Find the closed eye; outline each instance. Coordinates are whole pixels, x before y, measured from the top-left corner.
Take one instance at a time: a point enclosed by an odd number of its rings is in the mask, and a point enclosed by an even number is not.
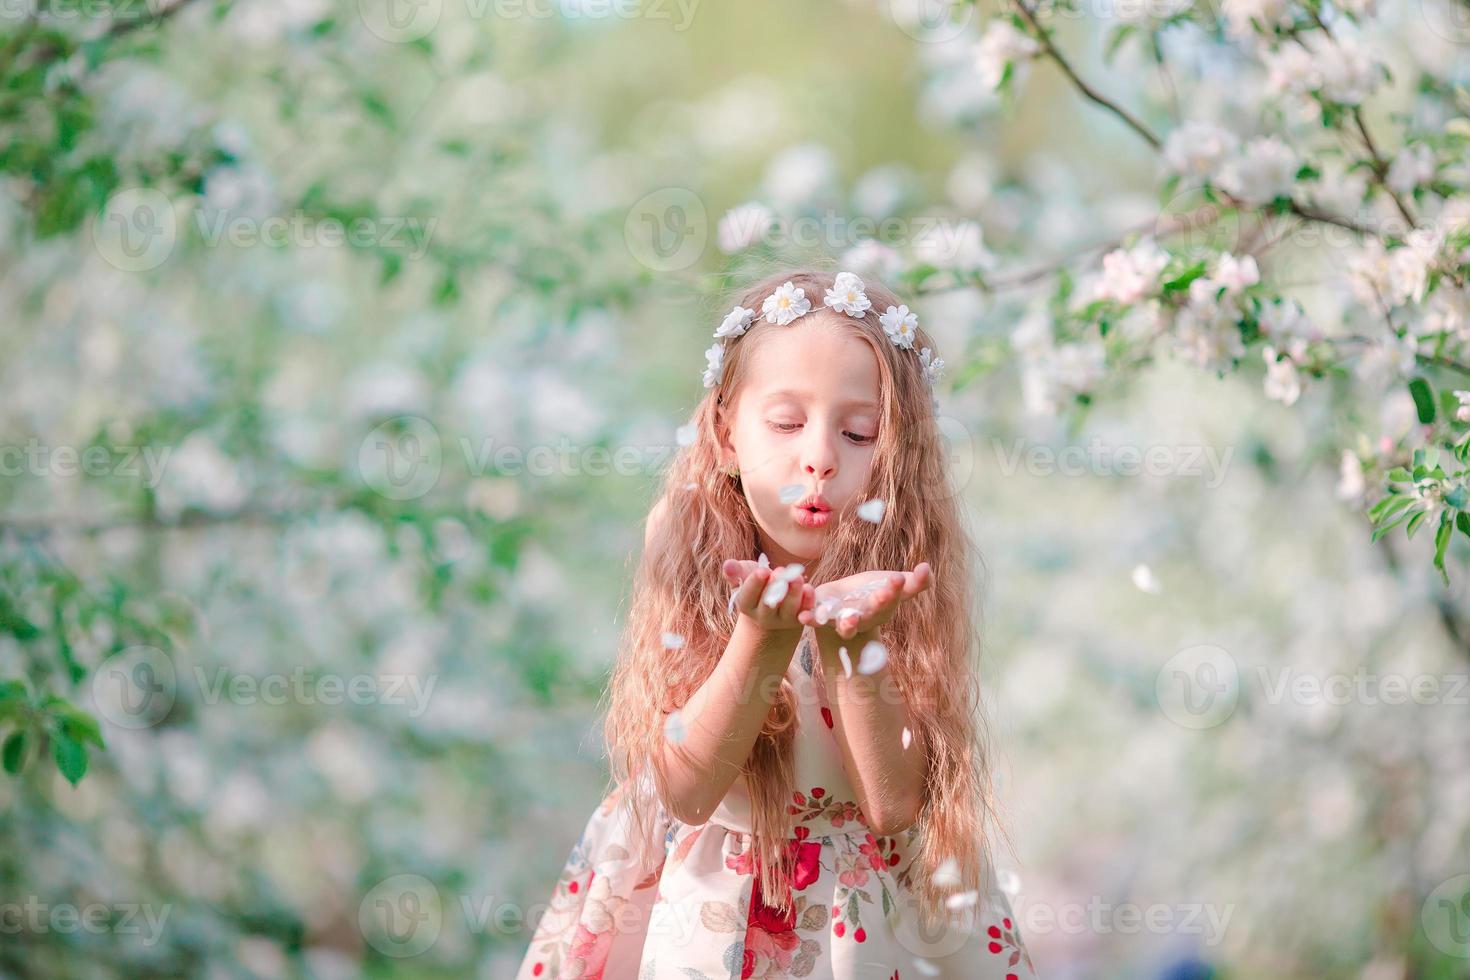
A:
[[[866,436],[845,430],[844,435],[848,436],[855,444],[865,446],[871,444],[876,441],[876,437]],[[781,423],[773,422],[769,424],[774,430],[785,433],[789,433],[801,427],[801,423]]]

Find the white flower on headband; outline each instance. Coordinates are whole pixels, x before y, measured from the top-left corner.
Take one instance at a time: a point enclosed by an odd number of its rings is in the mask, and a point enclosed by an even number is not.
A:
[[[926,346],[919,352],[919,360],[923,369],[924,379],[929,386],[933,387],[940,377],[945,363],[942,358],[934,357],[931,348]]]
[[[826,306],[853,317],[862,317],[871,307],[871,302],[865,294],[863,280],[851,272],[841,272],[836,276],[833,287],[826,291],[824,302]]]
[[[703,383],[706,388],[712,387],[721,380],[725,350],[723,343],[715,343],[705,353],[707,361],[707,367],[703,376]]]
[[[890,306],[880,317],[880,323],[893,344],[904,349],[912,349],[918,322],[916,314],[910,312],[906,304],[896,307]]]
[[[800,316],[810,311],[811,305],[803,290],[788,280],[764,300],[762,311],[766,320],[777,325],[787,325]]]
[[[737,304],[726,316],[718,329],[714,333],[715,338],[734,338],[743,335],[756,317],[756,310],[742,307]]]

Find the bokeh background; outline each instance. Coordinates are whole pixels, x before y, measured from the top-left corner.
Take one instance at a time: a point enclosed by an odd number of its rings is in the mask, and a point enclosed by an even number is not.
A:
[[[840,257],[884,219],[902,283],[921,218],[976,223],[999,269],[1027,269],[1081,255],[1159,213],[1157,161],[1116,119],[1087,105],[1050,64],[1002,94],[986,87],[971,57],[985,11],[849,1],[653,4],[172,0],[158,4],[19,6],[0,15],[0,429],[7,455],[0,497],[0,704],[8,770],[0,785],[0,972],[13,977],[508,977],[606,778],[597,714],[654,488],[692,407],[725,287],[772,263]],[[1026,286],[986,293],[960,280],[911,292],[950,369],[938,393],[961,492],[985,563],[983,677],[1016,848],[1005,881],[1042,977],[1445,978],[1469,976],[1470,732],[1465,540],[1451,546],[1449,587],[1429,564],[1426,538],[1370,541],[1362,509],[1341,490],[1339,449],[1412,430],[1414,403],[1404,389],[1322,384],[1291,407],[1261,397],[1261,369],[1217,373],[1162,358],[1108,384],[1080,416],[1036,411],[1008,342],[1028,314]],[[1229,117],[1249,67],[1218,40],[1174,31],[1170,51],[1200,75],[1180,96],[1153,73],[1147,45],[1107,45],[1126,9],[1063,18],[1057,33],[1091,77],[1164,127],[1194,113]],[[1382,4],[1367,39],[1401,79],[1372,118],[1416,111],[1415,70],[1467,75],[1462,5]],[[786,215],[840,215],[838,229],[805,241],[722,248],[720,217],[753,200]],[[1305,247],[1278,268],[1330,323],[1339,300],[1324,260]],[[1384,694],[1391,675],[1434,687],[1418,701]],[[1119,446],[1162,461],[1141,473],[1117,462]],[[390,928],[386,908],[420,923],[410,938]]]

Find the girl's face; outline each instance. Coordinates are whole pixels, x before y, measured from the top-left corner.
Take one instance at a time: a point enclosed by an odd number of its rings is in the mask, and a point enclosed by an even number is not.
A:
[[[745,496],[758,526],[763,550],[776,565],[815,559],[839,520],[853,520],[873,457],[880,418],[880,374],[877,356],[867,342],[834,324],[830,316],[815,311],[786,326],[769,328],[754,350],[728,426],[721,429],[725,465],[737,464]],[[801,488],[795,499],[782,503],[781,488],[794,485]],[[828,513],[812,513],[812,499]]]

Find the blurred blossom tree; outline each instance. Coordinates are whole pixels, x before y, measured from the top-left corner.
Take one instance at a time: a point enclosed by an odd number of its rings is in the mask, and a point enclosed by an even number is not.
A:
[[[1394,13],[1422,51],[1450,49],[1401,82],[1394,99],[1413,102],[1377,134],[1369,123],[1370,102],[1395,77],[1360,34],[1379,13],[1377,2],[1230,2],[1214,7],[1175,0],[1151,4],[1010,1],[988,18],[972,3],[896,4],[913,15],[907,27],[936,65],[935,87],[976,91],[945,102],[957,127],[977,125],[969,108],[1000,95],[1013,100],[1033,61],[1051,62],[1088,107],[1107,114],[1155,154],[1158,209],[1119,239],[1053,257],[1038,215],[1010,223],[1004,263],[980,242],[977,223],[961,214],[946,228],[893,242],[861,241],[844,257],[847,264],[890,274],[917,292],[975,290],[992,298],[1021,297],[1006,308],[1022,322],[1007,339],[986,345],[958,369],[959,386],[1015,356],[1022,368],[1027,405],[1039,413],[1067,413],[1074,425],[1094,399],[1166,353],[1220,376],[1240,370],[1262,371],[1264,396],[1293,406],[1314,381],[1343,385],[1339,411],[1324,417],[1341,449],[1339,497],[1364,506],[1374,540],[1402,525],[1410,539],[1423,527],[1433,535],[1433,563],[1449,585],[1446,554],[1457,529],[1470,540],[1470,240],[1470,121],[1465,28],[1460,0],[1434,0]],[[1113,78],[1143,79],[1144,110],[1130,109],[1083,77],[1057,26],[1106,27],[1102,65],[1135,48],[1145,63]],[[1362,407],[1378,406],[1394,389],[1410,393],[1416,420],[1373,439],[1359,429]],[[728,252],[759,245],[760,234],[735,235],[736,228],[775,223],[781,212],[754,200],[726,216],[722,241]],[[1470,651],[1470,617],[1454,615],[1457,639]],[[1295,281],[1291,272],[1325,268],[1322,280]],[[1118,172],[1124,190],[1133,174]]]
[[[256,973],[278,972],[278,949],[311,958],[313,975],[352,976],[399,953],[359,926],[357,900],[404,863],[471,893],[477,868],[503,858],[478,827],[422,826],[424,799],[455,817],[515,808],[547,775],[520,755],[529,708],[548,710],[569,691],[593,700],[604,678],[566,597],[606,589],[634,522],[556,531],[566,514],[645,505],[653,466],[608,492],[491,476],[486,447],[541,445],[568,431],[586,445],[648,445],[674,433],[648,406],[650,385],[674,402],[698,390],[700,330],[683,351],[621,321],[632,310],[653,321],[670,292],[703,299],[753,264],[801,251],[773,241],[786,220],[832,211],[849,135],[889,151],[906,118],[795,138],[752,187],[739,155],[752,122],[790,137],[782,83],[745,74],[686,113],[643,112],[625,123],[631,147],[608,148],[583,99],[620,100],[621,88],[568,84],[600,51],[587,22],[475,16],[484,5],[418,4],[434,23],[396,20],[371,3],[42,3],[0,14],[0,438],[0,764],[0,879],[41,891],[96,888],[178,905],[178,934],[166,947],[108,942],[107,963],[139,973],[178,975],[240,958]],[[1443,581],[1470,532],[1470,62],[1461,0],[1308,2],[1009,3],[991,15],[972,4],[897,0],[880,7],[910,39],[923,79],[916,116],[967,144],[987,119],[1048,78],[1149,155],[1148,209],[1101,242],[1085,237],[1140,180],[1131,159],[1090,158],[998,188],[994,147],[968,148],[935,202],[922,172],[886,159],[854,183],[853,207],[876,231],[819,242],[844,265],[932,301],[973,297],[1004,330],[968,335],[964,351],[945,352],[953,392],[1016,363],[1026,409],[1080,426],[1087,412],[1166,354],[1216,376],[1258,371],[1264,397],[1310,415],[1339,473],[1337,495],[1384,533],[1427,531]],[[303,664],[339,676],[392,673],[440,680],[435,710],[392,720],[322,712],[309,691],[290,712],[225,715],[211,668],[283,677]],[[697,169],[728,169],[724,218],[703,230],[703,198],[678,186],[646,195],[673,250],[636,246],[645,171]],[[72,954],[99,955],[96,935],[29,930],[0,943],[0,971],[66,973]],[[484,932],[435,945],[435,967],[461,976],[497,938]],[[161,713],[109,710],[119,677],[125,691],[165,691]],[[1439,622],[1470,655],[1470,612],[1437,595]],[[770,58],[820,57],[795,29]],[[720,265],[686,244],[692,229],[731,258]],[[49,819],[70,805],[94,820],[75,832]],[[585,591],[567,578],[584,566],[603,576]],[[1386,65],[1387,36],[1414,73]]]

